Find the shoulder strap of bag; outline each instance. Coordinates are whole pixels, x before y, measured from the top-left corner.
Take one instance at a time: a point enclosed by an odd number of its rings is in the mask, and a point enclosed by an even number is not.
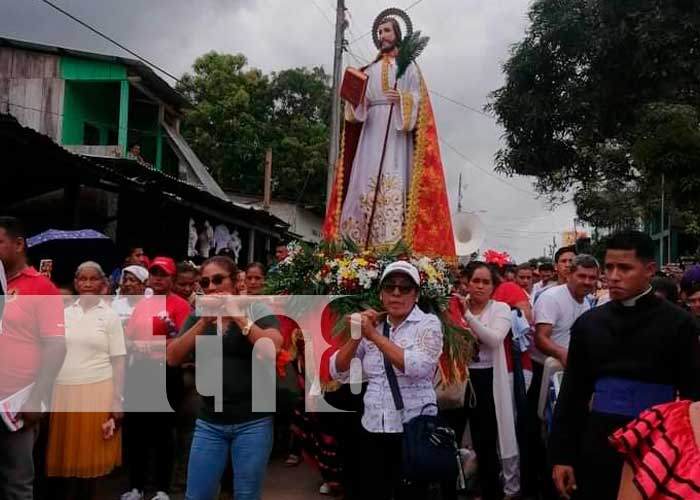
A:
[[[383,353],[383,358],[385,370],[394,402],[397,411],[400,411],[404,409],[404,404],[395,372],[393,366],[387,356]],[[390,327],[388,321],[383,322],[383,336],[390,339]]]

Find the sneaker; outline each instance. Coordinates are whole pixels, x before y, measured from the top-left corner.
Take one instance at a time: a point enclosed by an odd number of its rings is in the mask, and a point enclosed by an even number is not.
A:
[[[153,500],[170,500],[170,498],[168,494],[162,491],[158,491],[155,496],[150,499]]]
[[[144,496],[143,492],[139,491],[140,490],[134,488],[134,489],[125,493],[121,495],[120,499],[123,500],[143,500]]]
[[[298,465],[301,463],[301,459],[298,455],[294,454],[289,454],[284,463],[285,468],[286,467],[293,467]]]
[[[329,484],[325,482],[320,486],[319,491],[319,493],[323,495],[329,495],[331,492],[331,488]]]

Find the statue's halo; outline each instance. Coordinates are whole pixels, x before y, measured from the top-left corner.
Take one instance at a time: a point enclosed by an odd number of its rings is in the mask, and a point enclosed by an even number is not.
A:
[[[404,22],[403,39],[412,34],[413,30],[413,25],[411,20],[407,13],[401,9],[392,7],[385,9],[378,14],[374,21],[372,29],[372,35],[375,46],[379,51],[381,48],[381,44],[378,35],[378,29],[381,21],[388,17],[398,18]]]

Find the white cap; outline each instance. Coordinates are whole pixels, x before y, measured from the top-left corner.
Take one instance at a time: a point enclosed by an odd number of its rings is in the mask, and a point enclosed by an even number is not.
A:
[[[149,277],[149,273],[147,269],[141,266],[135,265],[131,265],[124,268],[123,272],[128,272],[135,276],[141,283],[145,283]],[[122,274],[122,280],[123,278],[123,273]]]
[[[380,283],[384,281],[387,276],[392,273],[400,273],[408,275],[415,284],[420,288],[420,276],[418,271],[415,266],[405,261],[397,261],[388,265],[384,270],[380,279]]]

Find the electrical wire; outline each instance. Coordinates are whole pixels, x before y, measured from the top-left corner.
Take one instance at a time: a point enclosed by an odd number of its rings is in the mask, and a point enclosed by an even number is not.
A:
[[[135,57],[142,62],[150,66],[179,83],[181,82],[177,77],[144,57],[140,55],[104,33],[55,4],[49,0],[39,0],[47,5],[81,25],[111,43]]]
[[[447,101],[451,103],[466,109],[482,116],[490,118],[494,118],[493,117],[476,108],[475,108],[464,103],[433,90],[430,90],[430,93]]]
[[[504,179],[490,171],[479,165],[470,158],[448,142],[440,137],[439,141],[446,146],[456,154],[462,158],[473,166],[487,175],[497,180],[507,186],[513,189],[521,192],[533,197],[537,196],[534,192],[526,190],[515,185],[510,183]]]
[[[331,20],[326,13],[316,1],[317,0],[310,0],[316,8],[320,14],[324,17],[329,24],[329,25],[333,27],[335,25],[334,24]]]

